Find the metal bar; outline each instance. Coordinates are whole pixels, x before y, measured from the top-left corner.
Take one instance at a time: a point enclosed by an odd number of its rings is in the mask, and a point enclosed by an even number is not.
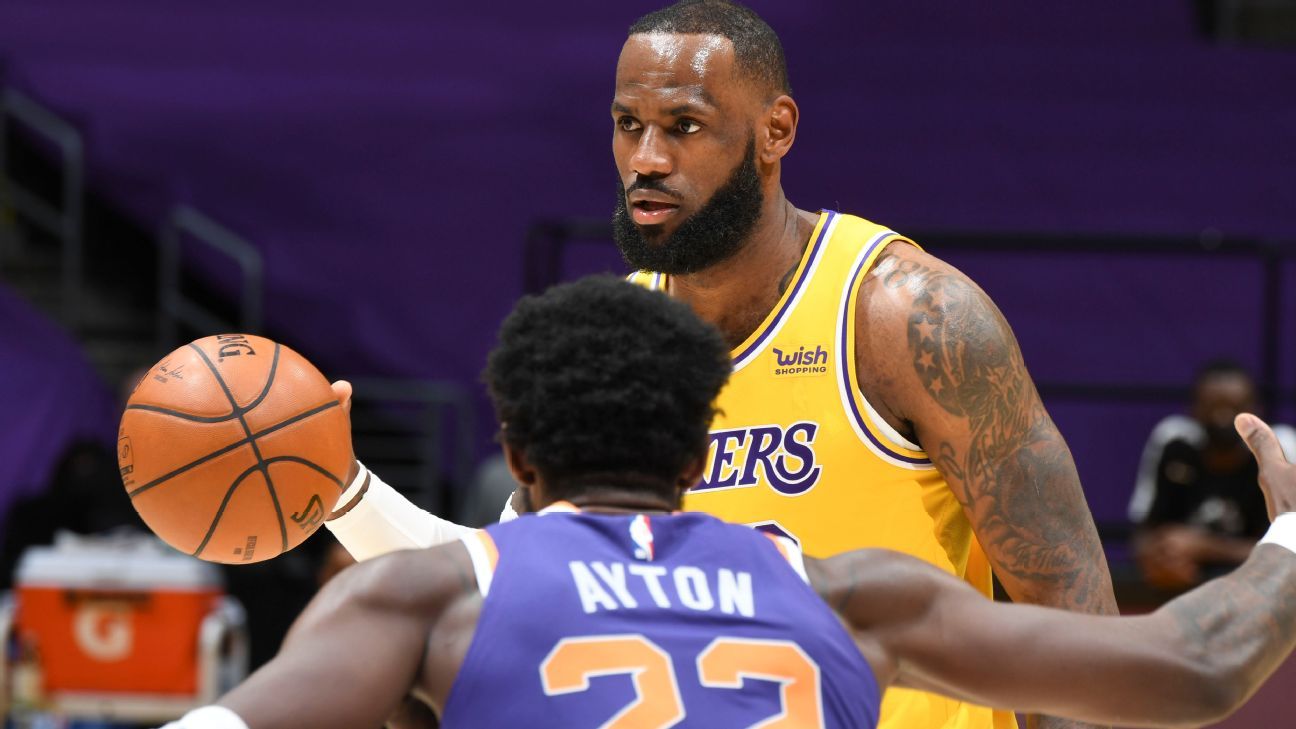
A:
[[[61,298],[65,325],[75,333],[79,328],[81,316],[81,292],[84,272],[84,242],[83,238],[85,162],[83,141],[79,131],[52,111],[25,94],[12,88],[6,88],[0,96],[0,115],[11,118],[43,136],[59,148],[62,155],[61,211],[57,225],[49,225],[55,221],[43,220],[43,226],[55,234],[61,241]],[[17,190],[14,180],[5,175],[5,187]]]
[[[1182,403],[1190,401],[1192,396],[1192,388],[1185,386],[1171,386],[1151,384],[1139,384],[1117,383],[1113,384],[1048,381],[1039,381],[1036,386],[1042,397],[1047,400],[1053,398],[1087,400],[1105,400],[1126,402],[1161,403]],[[1274,402],[1296,398],[1296,390],[1275,387],[1270,391]]]
[[[0,224],[8,225],[14,212],[13,199],[13,186],[9,183],[8,170],[8,157],[9,123],[6,114],[0,112],[0,214],[4,219]],[[17,241],[16,236],[5,235],[0,237],[0,260],[16,254],[17,248]],[[13,244],[12,248],[8,247],[9,242]]]
[[[64,265],[62,275],[62,289],[65,318],[70,328],[75,332],[79,329],[81,317],[81,290],[83,286],[84,265],[83,218],[84,196],[84,152],[80,136],[74,130],[65,149],[65,166],[63,174],[62,199],[64,227],[62,233]]]
[[[186,298],[181,290],[180,274],[183,242],[187,236],[229,257],[240,268],[242,283],[238,318],[232,328],[249,333],[260,333],[263,323],[264,267],[260,252],[244,239],[187,204],[174,207],[164,223],[160,235],[162,246],[159,268],[159,304],[158,339],[160,348],[167,349],[178,343],[178,323],[183,321],[210,330],[226,328],[219,318]]]
[[[1282,260],[1271,246],[1261,260],[1263,268],[1263,284],[1261,288],[1261,362],[1258,383],[1265,410],[1271,417],[1278,412],[1280,401],[1281,376],[1280,372],[1281,352],[1280,346],[1282,311]]]
[[[471,401],[465,392],[457,408],[458,416],[458,455],[455,466],[455,480],[456,486],[461,488],[470,483],[474,469],[474,442],[475,424],[474,409]]]
[[[9,186],[9,192],[8,203],[14,210],[51,235],[58,236],[62,233],[63,226],[62,215],[58,209],[38,196],[20,187],[14,186],[9,180],[5,180],[5,184]]]
[[[978,234],[933,230],[916,233],[913,237],[931,248],[942,250],[968,250],[1001,252],[1124,254],[1150,254],[1184,256],[1227,256],[1252,257],[1265,254],[1274,247],[1269,243],[1247,238],[1228,238],[1220,236],[1203,236],[1195,241],[1179,237],[1157,236],[1034,234],[1013,232]],[[553,258],[560,258],[562,248],[575,240],[612,240],[611,222],[591,219],[572,219],[567,220],[541,220],[532,225],[527,235],[528,248],[531,240],[544,241],[545,236],[550,236],[557,251]]]
[[[1198,240],[1168,237],[1112,236],[1004,233],[981,234],[929,231],[914,236],[939,251],[1004,252],[1046,254],[1086,254],[1116,256],[1138,255],[1215,258],[1224,257],[1259,261],[1263,267],[1261,369],[1256,379],[1271,413],[1283,402],[1296,403],[1296,390],[1284,389],[1280,380],[1282,325],[1282,261],[1296,258],[1296,243],[1202,235]],[[539,220],[529,228],[524,247],[527,293],[536,293],[560,280],[563,250],[575,241],[612,241],[611,222],[591,219]],[[1148,403],[1181,403],[1191,397],[1190,388],[1151,384],[1063,382],[1037,382],[1041,395],[1047,398],[1138,401]]]
[[[175,319],[196,330],[207,332],[222,332],[231,329],[230,322],[223,320],[195,302],[182,296],[176,303]]]
[[[439,381],[378,378],[352,378],[356,401],[418,404],[424,408],[414,422],[418,424],[414,436],[420,440],[416,451],[419,458],[417,491],[429,507],[437,508],[441,505],[436,503],[442,478],[448,477],[457,489],[470,482],[473,465],[473,424],[472,401],[467,391],[459,384]],[[447,428],[447,411],[451,417]]]
[[[160,351],[168,351],[178,344],[178,312],[180,304],[180,230],[168,220],[163,224],[159,237],[160,244],[158,270],[158,296],[157,343]]]
[[[196,239],[229,256],[239,265],[243,275],[243,286],[239,326],[244,332],[257,333],[262,327],[264,266],[260,252],[244,239],[197,210],[187,205],[180,205],[172,213],[174,222],[179,229],[190,234]]]

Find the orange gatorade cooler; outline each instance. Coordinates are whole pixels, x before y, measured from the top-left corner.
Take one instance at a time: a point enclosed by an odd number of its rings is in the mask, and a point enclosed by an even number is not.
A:
[[[219,609],[223,594],[220,575],[215,566],[167,549],[152,539],[111,540],[69,537],[53,547],[36,547],[25,551],[15,575],[15,627],[21,641],[34,646],[39,661],[43,694],[56,701],[61,693],[92,694],[116,693],[193,696],[200,692],[200,636],[204,620]]]

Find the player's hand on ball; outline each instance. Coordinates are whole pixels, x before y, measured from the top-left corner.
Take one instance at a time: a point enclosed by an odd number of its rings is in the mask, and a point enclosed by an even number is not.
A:
[[[331,383],[332,391],[347,416],[348,435],[350,426],[351,399],[353,392],[352,384],[345,380],[339,380]],[[349,437],[347,445],[349,451],[348,455],[351,465],[344,483],[349,484],[354,480],[359,471],[360,466],[354,455],[353,444]]]
[[[1265,498],[1271,520],[1281,513],[1296,511],[1296,466],[1288,462],[1277,438],[1269,426],[1256,416],[1244,413],[1235,417],[1235,428],[1245,441],[1257,460],[1259,468],[1259,482]]]
[[[146,525],[170,546],[201,559],[229,564],[246,564],[270,559],[299,545],[320,527],[346,485],[342,477],[354,469],[349,416],[328,381],[310,362],[289,347],[260,336],[234,333],[202,337],[173,351],[152,367],[132,393],[122,414],[118,437],[118,464],[126,494]]]

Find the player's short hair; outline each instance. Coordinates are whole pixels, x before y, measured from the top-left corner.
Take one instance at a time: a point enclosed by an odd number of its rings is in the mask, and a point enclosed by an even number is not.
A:
[[[1209,361],[1200,366],[1195,373],[1193,382],[1194,390],[1199,389],[1206,381],[1222,376],[1238,376],[1250,381],[1254,387],[1254,379],[1250,372],[1237,361],[1226,358],[1218,358]]]
[[[629,30],[629,35],[653,33],[696,34],[714,35],[726,38],[733,43],[736,69],[767,89],[771,96],[791,93],[784,51],[777,35],[769,25],[753,11],[743,5],[727,0],[681,0],[672,5],[645,15],[634,22]]]
[[[546,480],[554,496],[566,498],[603,487],[649,489],[673,499],[678,478],[692,460],[705,456],[708,430],[715,414],[714,401],[732,370],[727,348],[717,330],[700,320],[686,304],[611,276],[596,276],[551,288],[542,295],[523,298],[501,326],[498,345],[490,354],[484,376],[501,426],[500,437],[508,445],[521,451]]]

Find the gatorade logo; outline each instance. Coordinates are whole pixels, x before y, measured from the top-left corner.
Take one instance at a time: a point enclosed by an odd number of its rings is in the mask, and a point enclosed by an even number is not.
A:
[[[73,620],[73,632],[77,646],[89,657],[101,662],[116,662],[129,657],[133,647],[133,625],[128,605],[108,603],[84,603],[76,609]]]

